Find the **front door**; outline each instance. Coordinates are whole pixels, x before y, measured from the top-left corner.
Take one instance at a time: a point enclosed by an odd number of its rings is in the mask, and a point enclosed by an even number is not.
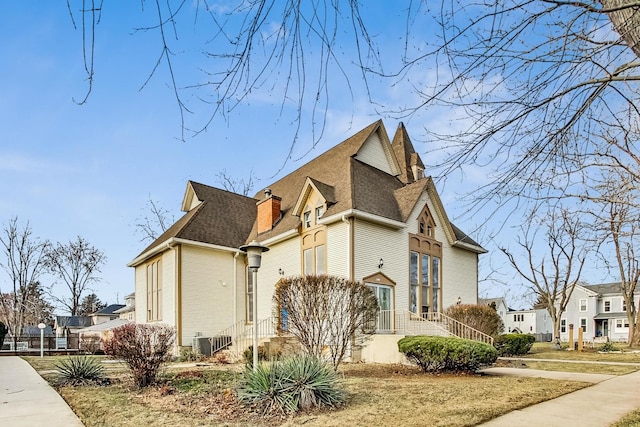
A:
[[[392,331],[392,319],[393,315],[392,308],[392,290],[391,286],[367,283],[368,286],[374,291],[378,301],[379,313],[376,327],[377,331]]]
[[[609,335],[608,324],[608,320],[603,320],[603,336],[608,337]]]

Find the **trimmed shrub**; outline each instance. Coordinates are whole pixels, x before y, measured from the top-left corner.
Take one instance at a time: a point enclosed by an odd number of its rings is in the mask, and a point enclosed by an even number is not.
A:
[[[245,364],[248,368],[252,368],[253,364],[253,345],[250,345],[243,353],[243,357]],[[264,346],[258,345],[258,361],[266,361],[270,359]]]
[[[600,352],[618,352],[621,350],[611,342],[607,342],[605,343],[597,349]]]
[[[279,414],[292,413],[307,409],[323,407],[334,407],[345,401],[345,394],[337,374],[331,366],[314,357],[305,355],[262,364],[258,366],[256,370],[247,367],[240,387],[238,391],[238,396],[241,402],[253,406],[264,414]]]
[[[179,360],[182,362],[197,362],[201,361],[205,359],[204,355],[198,351],[193,349],[190,347],[181,347],[180,350],[180,355]]]
[[[498,356],[496,349],[491,345],[480,342],[458,338],[425,336],[409,336],[398,341],[398,348],[411,362],[416,364],[425,372],[457,371],[476,372],[481,366],[494,363]]]
[[[93,383],[101,384],[108,383],[104,374],[104,368],[99,360],[85,356],[77,356],[64,359],[54,364],[57,370],[57,383],[60,385],[80,385]]]
[[[175,335],[175,331],[171,326],[156,324],[126,324],[117,328],[113,329],[111,338],[105,341],[103,345],[105,353],[114,358],[123,359],[130,369],[135,383],[138,387],[144,387],[155,384],[160,367],[165,363],[171,360]]]
[[[450,317],[479,331],[491,336],[496,337],[504,331],[504,325],[498,313],[491,307],[487,305],[460,304],[451,306],[444,311],[445,315]]]
[[[529,352],[535,341],[535,336],[528,334],[505,334],[495,337],[494,344],[498,352],[499,356],[515,356],[524,355]]]

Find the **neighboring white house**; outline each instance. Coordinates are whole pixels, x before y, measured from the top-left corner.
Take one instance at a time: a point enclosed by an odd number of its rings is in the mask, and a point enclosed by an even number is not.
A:
[[[553,334],[553,323],[546,309],[530,309],[528,310],[515,310],[509,311],[506,317],[505,328],[505,333],[521,333],[538,335],[537,334]]]
[[[507,332],[507,326],[506,328],[507,320],[507,316],[509,309],[504,298],[500,297],[496,298],[478,298],[478,305],[486,305],[491,307],[495,309],[498,314],[503,322],[505,326],[505,332]]]
[[[394,339],[402,336],[398,330],[401,322],[437,315],[460,299],[466,303],[477,303],[478,283],[478,255],[487,252],[480,245],[450,222],[431,178],[425,176],[424,166],[401,123],[391,142],[381,120],[377,121],[269,186],[252,198],[194,182],[188,182],[182,205],[185,215],[129,263],[135,270],[136,323],[162,322],[176,327],[178,346],[189,346],[200,337],[239,336],[257,320],[262,324],[273,316],[272,297],[276,283],[283,277],[305,274],[332,274],[364,282],[376,291],[381,311],[379,330],[398,333]],[[257,286],[247,274],[246,255],[237,248],[254,240],[269,248],[263,255]],[[258,319],[252,319],[252,308],[257,301]]]
[[[561,317],[561,339],[567,342],[569,334],[569,325],[574,324],[574,340],[577,336],[577,328],[582,326],[585,340],[591,340],[596,337],[606,337],[612,341],[628,341],[629,325],[627,317],[626,306],[621,290],[619,282],[594,285],[576,285],[566,310]]]
[[[113,313],[118,315],[120,320],[121,319],[127,320],[131,322],[135,321],[135,292],[125,296],[125,305],[118,309],[113,311]]]

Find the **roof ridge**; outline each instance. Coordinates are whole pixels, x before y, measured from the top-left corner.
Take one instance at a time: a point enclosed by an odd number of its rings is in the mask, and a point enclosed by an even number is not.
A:
[[[349,157],[353,157],[353,155],[357,153],[358,149],[367,141],[369,135],[379,128],[380,124],[382,124],[382,119],[379,119],[368,125],[354,134],[341,141],[341,142],[325,151],[279,179],[269,184],[269,186],[274,186],[298,172],[302,169],[309,167],[323,158],[333,154],[337,151],[349,145],[348,143],[353,143],[360,138],[362,138],[357,148]],[[259,191],[254,194],[259,194]]]

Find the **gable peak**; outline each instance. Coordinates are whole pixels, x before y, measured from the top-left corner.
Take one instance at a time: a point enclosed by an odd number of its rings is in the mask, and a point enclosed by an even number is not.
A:
[[[403,122],[400,122],[393,138],[391,145],[400,165],[401,172],[399,178],[403,183],[408,184],[416,181],[424,177],[424,171],[425,167],[418,153],[416,152]]]

